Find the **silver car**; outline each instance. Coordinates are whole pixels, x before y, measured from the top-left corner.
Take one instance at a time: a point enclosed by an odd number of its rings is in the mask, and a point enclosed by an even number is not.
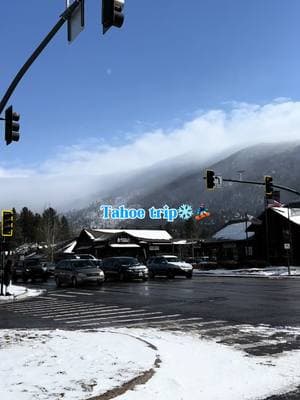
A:
[[[95,264],[94,260],[82,259],[70,259],[61,261],[56,265],[55,272],[55,279],[57,287],[59,287],[63,284],[72,285],[73,287],[77,287],[82,284],[87,284],[94,283],[100,285],[104,282],[104,274],[102,270]]]

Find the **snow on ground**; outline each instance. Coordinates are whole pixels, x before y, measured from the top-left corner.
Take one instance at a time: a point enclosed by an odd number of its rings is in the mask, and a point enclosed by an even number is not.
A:
[[[288,276],[288,266],[275,266],[273,267],[269,267],[261,269],[257,268],[245,268],[232,270],[226,269],[202,270],[193,269],[193,273],[196,275],[211,275],[244,276],[272,277],[281,276]],[[300,267],[294,266],[289,268],[292,276],[300,275]]]
[[[210,341],[201,339],[195,334],[180,332],[169,332],[150,329],[132,329],[120,328],[112,332],[108,330],[94,331],[40,331],[8,330],[0,331],[0,382],[5,382],[0,387],[0,398],[7,400],[52,400],[84,400],[119,386],[146,371],[152,368],[158,355],[161,361],[152,378],[146,383],[115,398],[119,400],[241,400],[263,399],[268,396],[293,390],[300,384],[300,350],[269,357],[252,357],[241,351]],[[138,337],[155,345],[158,349],[157,351],[133,337]]]
[[[151,369],[155,360],[156,353],[144,343],[126,335],[106,332],[58,331],[25,331],[5,330],[0,332],[0,383],[0,398],[4,400],[48,400],[52,399],[81,400],[103,393],[130,380],[145,370]]]
[[[137,330],[129,330],[157,346],[162,363],[157,372],[147,384],[138,386],[134,390],[117,397],[117,400],[207,400],[247,400],[262,399],[277,393],[283,393],[297,388],[300,383],[300,351],[289,352],[275,357],[252,357],[232,348],[206,340],[200,340],[197,336],[186,333],[170,333],[151,330],[145,331]]]
[[[7,290],[10,295],[8,296],[0,296],[0,302],[11,301],[17,298],[22,298],[39,296],[40,295],[44,292],[43,290],[33,289],[29,289],[25,287],[21,286],[14,285],[10,285]],[[5,294],[5,290],[4,288],[4,292]]]

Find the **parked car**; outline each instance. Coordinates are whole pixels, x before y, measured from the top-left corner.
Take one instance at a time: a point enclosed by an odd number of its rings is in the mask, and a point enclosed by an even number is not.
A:
[[[217,266],[217,262],[212,260],[209,256],[204,256],[200,257],[191,259],[187,259],[186,262],[190,263],[195,268],[208,270],[211,269],[216,269],[218,265]]]
[[[166,276],[170,278],[174,278],[176,276],[184,276],[187,278],[192,278],[193,272],[193,266],[185,261],[181,261],[177,256],[171,255],[160,255],[162,256],[151,257],[148,261],[147,265],[149,270],[149,276],[153,278],[157,275],[161,275]]]
[[[137,258],[131,257],[111,257],[103,259],[101,268],[102,268],[104,272],[106,277],[116,278],[122,281],[128,279],[141,279],[145,281],[148,279],[148,268],[140,262]]]
[[[30,278],[32,282],[38,279],[46,282],[49,276],[49,272],[47,266],[45,266],[43,262],[42,264],[39,259],[26,259],[24,260],[20,260],[16,262],[13,268],[13,272],[12,277],[13,282],[17,282],[20,278],[23,282],[27,282]]]
[[[77,287],[82,284],[89,283],[95,283],[101,285],[104,281],[104,274],[102,270],[96,265],[95,266],[94,260],[72,259],[66,259],[68,260],[63,260],[57,263],[55,270],[55,281],[58,288],[63,284],[68,284]]]
[[[53,277],[54,276],[55,268],[56,267],[55,263],[51,262],[43,262],[41,263],[43,267],[46,267],[48,271],[48,275]]]

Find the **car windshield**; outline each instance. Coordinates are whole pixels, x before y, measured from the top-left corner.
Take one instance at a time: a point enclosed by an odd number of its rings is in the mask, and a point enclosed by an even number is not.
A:
[[[179,262],[182,260],[178,258],[179,257],[173,256],[166,256],[168,257],[163,257],[169,262]]]
[[[141,263],[137,260],[139,259],[133,258],[121,258],[117,260],[123,265],[138,265]]]
[[[76,268],[80,269],[87,268],[95,268],[96,266],[92,260],[75,260],[77,261],[72,261],[72,265]]]

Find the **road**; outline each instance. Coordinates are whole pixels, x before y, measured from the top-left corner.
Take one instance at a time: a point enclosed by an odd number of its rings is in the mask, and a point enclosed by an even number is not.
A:
[[[194,332],[203,338],[212,339],[217,342],[232,346],[252,356],[276,355],[284,351],[292,351],[300,348],[300,278],[240,278],[195,276],[191,281],[185,278],[167,279],[157,279],[146,282],[107,282],[101,287],[83,287],[76,289],[66,287],[57,289],[53,281],[28,285],[32,288],[42,288],[46,290],[45,294],[39,297],[13,303],[0,305],[0,329],[10,328],[71,329],[93,329],[117,327],[150,327],[181,332]],[[295,400],[300,398],[300,389],[288,394],[273,396],[264,400]]]
[[[300,348],[300,279],[231,278],[225,277],[204,277],[196,276],[191,280],[180,278],[171,280],[162,278],[143,282],[107,282],[101,287],[61,288],[57,290],[53,281],[27,286],[48,289],[44,295],[33,299],[0,306],[1,313],[0,328],[87,329],[106,327],[143,327],[148,326],[163,329],[198,332],[201,336],[214,339],[222,343],[232,345],[253,355],[261,355],[274,354]]]

